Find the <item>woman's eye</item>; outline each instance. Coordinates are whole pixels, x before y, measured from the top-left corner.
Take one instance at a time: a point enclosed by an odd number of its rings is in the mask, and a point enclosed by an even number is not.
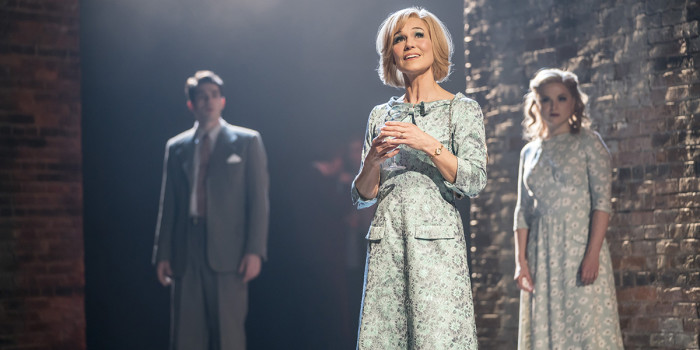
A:
[[[422,38],[424,37],[424,33],[420,32],[416,32],[415,35],[416,38]]]
[[[541,104],[544,104],[549,102],[550,100],[549,98],[545,97],[546,98],[541,98],[540,101]]]
[[[396,36],[393,41],[394,44],[398,43],[404,40],[406,38],[403,36]]]
[[[567,97],[561,96],[563,97],[559,97],[558,100],[561,102],[565,102],[567,101]]]

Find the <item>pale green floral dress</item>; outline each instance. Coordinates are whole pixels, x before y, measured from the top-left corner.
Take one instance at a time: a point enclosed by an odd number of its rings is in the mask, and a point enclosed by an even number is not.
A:
[[[382,350],[403,349],[478,349],[465,239],[459,214],[454,205],[455,196],[475,196],[486,184],[486,153],[482,112],[477,103],[458,93],[453,99],[426,103],[423,116],[417,105],[400,103],[395,96],[387,103],[375,107],[369,117],[362,160],[377,134],[377,128],[383,125],[391,107],[403,113],[422,130],[434,137],[459,158],[455,184],[446,181],[426,153],[402,146],[396,161],[407,169],[390,171],[382,167],[379,192],[376,199],[366,201],[361,199],[353,182],[352,199],[360,209],[377,203],[377,209],[367,236],[368,244],[364,289],[357,348]],[[449,114],[451,109],[452,113],[451,129]]]
[[[603,243],[600,253],[599,276],[593,284],[581,285],[579,270],[588,242],[590,217],[594,209],[611,213],[611,173],[609,152],[598,134],[584,128],[577,134],[568,133],[557,135],[548,140],[536,140],[527,144],[521,152],[519,171],[518,202],[515,212],[515,229],[528,227],[527,259],[534,285],[534,293],[521,292],[520,309],[519,350],[557,349],[562,350],[608,350],[623,349],[618,317],[613,274],[607,242]]]

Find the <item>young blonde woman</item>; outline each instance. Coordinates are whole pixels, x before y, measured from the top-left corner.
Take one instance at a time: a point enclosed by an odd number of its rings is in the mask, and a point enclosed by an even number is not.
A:
[[[579,89],[577,76],[572,73],[556,69],[546,69],[538,72],[530,82],[530,89],[525,99],[523,124],[525,137],[530,141],[522,150],[520,157],[518,192],[518,203],[515,210],[515,253],[516,263],[515,280],[521,290],[519,344],[519,350],[560,349],[593,349],[608,350],[623,349],[618,317],[614,281],[609,250],[604,239],[611,211],[611,179],[610,154],[599,134],[589,129],[584,105],[586,96]]]
[[[459,214],[454,204],[456,197],[476,195],[486,184],[486,153],[482,112],[477,103],[461,94],[452,94],[437,85],[449,76],[452,45],[448,31],[434,15],[421,8],[408,8],[391,14],[381,25],[377,39],[377,51],[380,57],[379,76],[385,84],[406,90],[404,94],[376,107],[370,112],[364,145],[361,170],[352,185],[352,198],[359,208],[378,204],[369,232],[364,291],[357,348],[385,350],[398,349],[477,349],[477,341],[465,239]]]

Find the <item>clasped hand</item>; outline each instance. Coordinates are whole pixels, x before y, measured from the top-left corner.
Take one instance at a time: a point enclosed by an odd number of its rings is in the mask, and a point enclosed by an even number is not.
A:
[[[425,152],[433,145],[439,143],[433,137],[424,132],[415,125],[411,123],[392,121],[388,121],[380,130],[379,135],[372,141],[372,145],[364,161],[377,166],[387,159],[399,154],[398,146],[402,144],[414,149]]]

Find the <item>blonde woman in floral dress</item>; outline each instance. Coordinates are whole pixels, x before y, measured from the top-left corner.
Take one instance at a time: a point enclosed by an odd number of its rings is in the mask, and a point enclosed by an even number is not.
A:
[[[588,120],[584,113],[585,95],[579,90],[577,77],[572,73],[556,69],[546,69],[538,72],[530,83],[530,92],[526,95],[524,129],[526,138],[531,141],[522,149],[519,168],[518,201],[515,212],[515,253],[516,263],[515,280],[521,290],[519,344],[519,350],[561,349],[594,350],[608,350],[623,349],[618,317],[613,274],[610,256],[605,237],[611,211],[611,173],[609,152],[599,134],[587,128]]]
[[[449,34],[442,23],[432,14],[421,8],[408,8],[391,14],[380,27],[377,39],[377,51],[380,56],[379,74],[384,84],[405,89],[405,94],[375,108],[370,113],[364,144],[361,169],[352,185],[352,199],[361,208],[377,204],[376,212],[369,230],[364,291],[357,348],[382,350],[403,349],[477,349],[477,341],[465,239],[459,214],[454,204],[456,197],[476,195],[486,184],[486,153],[482,112],[477,103],[461,94],[452,95],[437,84],[449,76],[452,45]],[[388,165],[395,160],[399,168]]]

